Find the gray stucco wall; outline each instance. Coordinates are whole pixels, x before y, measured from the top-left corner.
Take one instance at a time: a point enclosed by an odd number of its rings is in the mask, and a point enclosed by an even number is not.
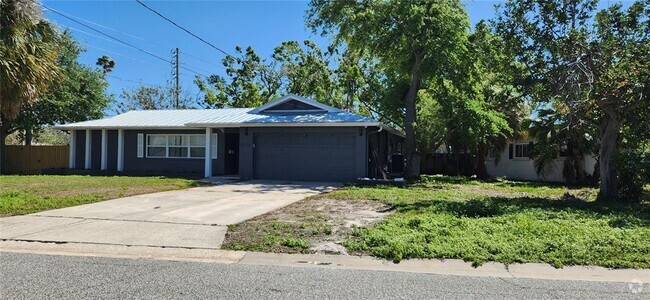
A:
[[[367,162],[366,133],[366,129],[362,127],[298,127],[294,128],[242,128],[240,131],[239,173],[241,178],[248,179],[256,177],[255,170],[255,155],[256,151],[253,145],[256,137],[268,133],[285,133],[289,134],[302,133],[308,134],[313,133],[327,133],[344,135],[348,136],[353,135],[355,144],[354,161],[354,173],[353,177],[357,178],[366,176]],[[348,180],[353,178],[340,178],[343,180]],[[271,157],[266,157],[263,159],[274,159]],[[336,163],[335,160],[330,163]]]
[[[102,131],[100,130],[92,130],[92,136],[91,140],[92,146],[91,165],[91,169],[96,170],[100,170],[101,168],[101,145]]]
[[[108,138],[107,145],[107,154],[108,152],[107,161],[107,170],[112,171],[116,171],[117,169],[117,147],[118,131],[116,130],[108,130],[107,134]]]
[[[85,161],[85,139],[86,135],[85,130],[75,130],[76,139],[75,152],[75,169],[84,169]]]

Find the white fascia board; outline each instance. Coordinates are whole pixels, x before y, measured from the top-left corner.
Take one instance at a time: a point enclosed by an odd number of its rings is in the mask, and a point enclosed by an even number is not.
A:
[[[360,127],[377,126],[381,126],[381,123],[377,122],[332,122],[310,123],[287,123],[276,122],[272,123],[191,123],[185,124],[189,127],[199,127],[206,128],[204,127],[221,128],[234,128],[257,127]]]
[[[116,130],[120,129],[127,130],[185,130],[202,129],[206,127],[204,126],[193,128],[186,126],[72,126],[60,125],[58,126],[53,126],[54,129],[61,130],[99,130],[103,129],[112,130]]]
[[[125,130],[196,130],[208,128],[234,128],[257,127],[373,127],[380,127],[398,136],[405,137],[403,133],[391,127],[379,122],[333,122],[311,123],[281,123],[278,122],[274,123],[188,123],[183,126],[168,126],[164,127],[148,126],[104,126],[100,127],[76,126],[64,126],[66,125],[53,126],[54,129],[63,130],[99,130],[103,129],[112,130],[116,130],[120,129]]]

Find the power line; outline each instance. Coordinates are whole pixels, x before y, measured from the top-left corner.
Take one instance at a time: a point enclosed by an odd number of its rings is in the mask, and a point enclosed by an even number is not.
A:
[[[87,42],[84,42],[85,45],[92,48],[109,53],[110,53],[135,61],[146,64],[165,70],[169,69],[168,68],[145,61],[126,55],[116,52],[99,47],[93,45]],[[187,74],[181,73],[182,76],[185,76],[194,79],[194,76]],[[200,75],[202,74],[197,74]]]
[[[139,0],[134,0],[144,7],[162,18],[166,20],[187,33],[196,38],[215,49],[225,55],[234,57],[225,51],[217,47],[211,43],[207,41],[178,24],[176,22],[165,16],[160,13]]]
[[[103,32],[98,30],[83,23],[74,19],[59,11],[48,7],[42,4],[41,5],[45,8],[65,18],[70,20],[91,30],[109,38],[127,46],[154,57],[167,63],[171,62],[161,57],[146,50],[142,49],[127,42],[121,40]]]
[[[201,61],[203,62],[224,68],[225,67],[221,64],[216,63],[209,61],[209,60],[198,57],[184,51],[179,51],[183,54],[185,54],[185,55]]]
[[[123,78],[112,75],[106,75],[106,77],[109,77],[117,79],[121,81],[124,81],[138,83],[142,85],[157,86],[163,86],[160,84],[155,84],[141,81],[137,81],[128,79],[123,79]]]
[[[197,70],[200,71],[204,72],[211,73],[212,71],[195,66],[190,65],[183,62],[179,63],[182,65],[187,65],[188,67],[192,67],[192,68]],[[181,51],[180,53],[182,53]]]
[[[94,22],[68,13],[66,13],[67,16],[86,22],[99,27],[107,29],[114,32],[118,33],[152,44],[164,49],[166,49],[171,48],[171,47],[152,41],[132,34],[122,31],[116,29],[111,27]]]
[[[188,68],[181,65],[180,68],[195,74],[195,75],[199,75],[205,77],[210,77],[204,74],[200,73]]]
[[[120,39],[114,37],[108,34],[94,28],[74,19],[66,14],[54,9],[48,7],[42,4],[39,4],[48,10],[49,10],[65,18],[85,27],[104,36],[105,36],[124,45],[137,50],[160,60],[167,63],[171,64],[171,61],[157,55],[148,51],[133,45]],[[207,77],[207,75],[202,74],[185,67],[182,67],[186,70],[195,74]]]
[[[135,61],[146,64],[165,70],[169,69],[168,68],[145,61],[135,58],[116,52],[99,47],[98,47],[86,42],[84,42],[85,45],[92,48],[109,53],[116,55]]]
[[[168,69],[163,67],[156,65],[122,54],[105,49],[95,46],[94,46],[87,42],[85,42],[86,45],[93,48],[111,53],[131,59],[136,61],[153,65],[159,68]],[[69,26],[68,28],[81,33],[101,39],[114,43],[122,45],[122,44],[113,40],[100,36],[82,30]],[[207,72],[212,72],[190,64],[182,63],[185,65],[194,69],[198,69]],[[201,73],[196,72],[190,69],[189,71],[202,76],[207,76]]]
[[[64,17],[74,22],[101,34],[106,37],[99,36],[70,26],[67,26],[72,29],[88,35],[118,44],[133,48],[137,50],[169,63],[171,62],[157,55],[143,49],[137,47],[91,27],[78,21],[79,20],[119,33],[147,42],[162,48],[169,48],[166,46],[143,38],[94,22],[53,9],[41,4],[44,8]],[[184,52],[183,53],[196,59],[218,66],[220,65],[210,62],[197,56]],[[191,69],[186,69],[195,74],[208,77],[207,75],[197,72]],[[195,69],[200,69],[199,67],[189,64],[184,64]],[[208,70],[203,69],[204,71]]]
[[[163,49],[168,49],[174,47],[169,46],[144,38],[101,24],[94,22],[84,18],[67,13],[64,13],[69,17],[89,23],[99,27],[104,28],[117,33],[122,34],[129,37],[149,43]],[[223,65],[212,62],[208,60],[192,54],[185,51],[180,51],[185,55],[209,64],[220,67],[224,67]],[[70,28],[88,35],[103,39],[115,43],[120,44],[120,43],[110,39],[96,35],[68,26]],[[197,66],[187,64],[193,68],[197,68]]]

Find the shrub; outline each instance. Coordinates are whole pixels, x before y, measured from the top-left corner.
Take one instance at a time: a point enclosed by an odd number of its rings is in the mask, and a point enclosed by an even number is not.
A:
[[[618,198],[625,202],[639,202],[643,194],[643,186],[648,183],[648,172],[650,172],[650,163],[647,158],[641,152],[633,150],[622,150],[617,156],[615,161],[618,174]]]
[[[281,245],[291,248],[297,248],[306,249],[309,247],[309,243],[303,239],[285,238],[286,239],[282,240]]]

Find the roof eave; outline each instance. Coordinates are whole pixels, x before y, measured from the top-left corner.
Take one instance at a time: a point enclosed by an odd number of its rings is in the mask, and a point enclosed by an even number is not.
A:
[[[375,126],[379,126],[382,124],[379,122],[282,122],[264,123],[244,122],[242,123],[187,123],[186,126],[191,127],[197,127],[204,128],[208,127],[213,128],[221,128],[244,127],[360,127]]]
[[[184,126],[114,126],[116,125],[108,126],[90,126],[76,125],[74,126],[61,125],[57,126],[53,126],[52,129],[63,130],[116,130],[122,129],[125,130],[186,130],[201,129],[206,127],[196,127],[196,128],[183,125]]]
[[[406,135],[398,130],[395,129],[387,125],[383,124],[382,123],[379,127],[383,129],[384,130],[386,130],[391,133],[395,135],[399,136],[403,138],[406,138]]]

